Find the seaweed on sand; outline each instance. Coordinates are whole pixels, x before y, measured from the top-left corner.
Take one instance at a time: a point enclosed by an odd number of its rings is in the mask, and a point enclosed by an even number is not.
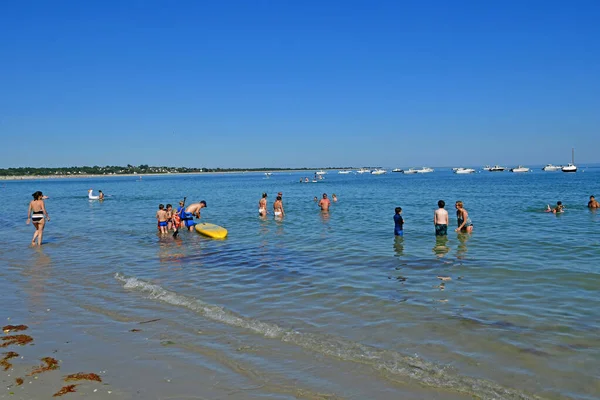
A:
[[[7,325],[2,328],[2,329],[4,332],[5,333],[14,332],[23,331],[28,329],[28,326],[24,325]]]
[[[76,392],[75,387],[78,385],[69,385],[62,387],[57,393],[53,394],[53,397],[58,397],[62,396],[67,393],[72,392]]]
[[[5,371],[9,370],[12,366],[12,365],[8,360],[19,356],[20,355],[16,353],[11,351],[11,352],[4,353],[4,357],[0,360],[0,366],[3,367],[4,371]]]
[[[51,357],[46,357],[41,359],[46,365],[45,366],[43,365],[33,370],[28,376],[32,376],[33,375],[51,370],[55,370],[59,368],[57,360]]]
[[[71,374],[65,377],[64,380],[66,382],[78,380],[88,380],[93,381],[102,382],[102,380],[97,374],[93,373],[78,373],[74,374]]]
[[[23,379],[19,377],[20,378],[16,378],[15,381],[17,386],[19,386],[23,384],[24,383]]]
[[[3,342],[0,346],[1,347],[6,347],[14,344],[23,346],[33,341],[33,338],[28,335],[20,334],[18,335],[13,335],[5,336],[1,338]]]

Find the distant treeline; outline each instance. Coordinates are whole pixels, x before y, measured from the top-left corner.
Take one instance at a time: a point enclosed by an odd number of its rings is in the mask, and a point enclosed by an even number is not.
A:
[[[223,172],[254,172],[302,170],[315,171],[317,168],[222,168],[196,168],[178,167],[156,166],[143,165],[135,166],[129,164],[126,166],[105,166],[103,167],[97,166],[65,167],[49,168],[39,168],[27,167],[0,169],[0,176],[40,176],[63,175],[111,175],[134,174],[156,174],[179,173]],[[337,169],[350,169],[350,167],[336,168]]]

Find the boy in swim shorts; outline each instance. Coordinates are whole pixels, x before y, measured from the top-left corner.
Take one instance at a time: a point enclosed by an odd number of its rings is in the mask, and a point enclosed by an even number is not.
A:
[[[167,213],[165,209],[163,204],[159,204],[159,209],[156,214],[156,218],[158,222],[158,227],[159,231],[163,234],[167,234],[167,228],[168,224],[167,220],[168,218]]]
[[[448,216],[448,212],[444,208],[446,203],[442,200],[438,200],[438,209],[434,211],[434,218],[435,236],[447,236]]]

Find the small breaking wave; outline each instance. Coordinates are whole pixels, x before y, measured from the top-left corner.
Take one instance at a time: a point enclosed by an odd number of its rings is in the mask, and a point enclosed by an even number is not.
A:
[[[530,395],[518,390],[502,386],[491,381],[460,375],[447,370],[443,367],[414,356],[407,356],[393,351],[381,349],[355,342],[338,336],[301,332],[239,315],[232,311],[220,306],[207,303],[193,297],[182,295],[133,277],[126,277],[117,272],[114,277],[123,284],[124,288],[143,293],[150,298],[169,304],[186,308],[206,318],[232,326],[242,328],[271,339],[275,339],[342,360],[364,364],[384,373],[387,377],[410,378],[423,385],[435,388],[452,390],[456,392],[487,399],[539,399],[538,395]]]

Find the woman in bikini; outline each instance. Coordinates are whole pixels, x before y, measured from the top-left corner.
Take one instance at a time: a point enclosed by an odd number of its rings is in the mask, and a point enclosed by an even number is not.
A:
[[[284,216],[283,204],[282,203],[282,198],[281,196],[277,196],[276,200],[273,204],[274,214],[274,216],[280,218]]]
[[[263,197],[259,200],[258,209],[259,216],[263,217],[266,216],[267,212],[267,193],[263,193],[262,196]]]
[[[43,199],[43,195],[41,191],[37,191],[32,195],[34,199],[30,202],[28,210],[28,215],[26,223],[27,225],[31,221],[36,229],[33,236],[31,244],[35,246],[37,238],[37,245],[42,245],[43,231],[45,226],[44,215],[49,223],[50,218],[45,208],[44,200]]]

